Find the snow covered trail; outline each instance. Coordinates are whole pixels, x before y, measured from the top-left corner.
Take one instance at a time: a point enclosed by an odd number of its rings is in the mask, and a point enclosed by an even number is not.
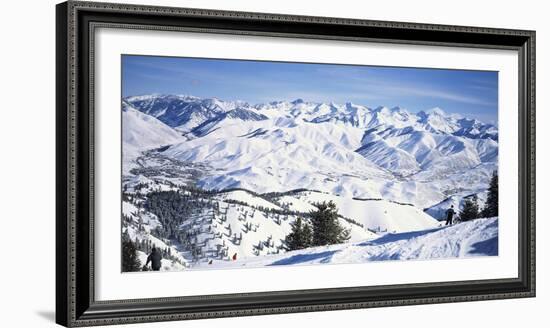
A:
[[[303,265],[331,263],[335,264],[352,263],[362,263],[371,261],[429,259],[459,258],[479,256],[498,256],[498,217],[474,220],[450,226],[446,226],[419,231],[389,234],[374,240],[310,248],[302,250],[293,251],[278,255],[271,255],[245,259],[241,261],[215,261],[207,267],[212,268],[260,267],[274,265]],[[204,269],[203,265],[192,268],[195,269]]]

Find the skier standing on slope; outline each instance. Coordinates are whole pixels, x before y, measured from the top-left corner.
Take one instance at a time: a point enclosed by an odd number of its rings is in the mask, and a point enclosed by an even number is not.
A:
[[[450,205],[452,206],[446,211],[446,224],[444,225],[452,225],[453,221],[453,218],[456,213],[454,210],[454,205]]]
[[[150,261],[151,262],[151,266],[153,271],[159,271],[161,267],[161,263],[162,257],[161,252],[157,250],[157,249],[154,245],[150,254],[147,258],[147,259],[146,265],[145,263],[146,268]]]

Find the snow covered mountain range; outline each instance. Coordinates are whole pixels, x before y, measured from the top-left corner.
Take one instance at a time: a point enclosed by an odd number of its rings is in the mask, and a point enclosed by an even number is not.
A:
[[[301,99],[253,105],[244,102],[173,95],[146,95],[123,98],[122,103],[123,149],[123,232],[139,244],[152,243],[164,250],[171,250],[170,260],[163,259],[163,270],[179,270],[206,266],[217,267],[246,265],[226,263],[234,253],[251,266],[276,264],[280,261],[295,264],[285,253],[284,240],[296,218],[312,210],[316,202],[333,201],[338,209],[340,224],[351,232],[350,246],[334,246],[335,252],[349,254],[351,249],[369,253],[372,260],[390,258],[414,258],[414,256],[392,254],[400,247],[421,247],[419,242],[399,240],[416,237],[412,232],[425,231],[425,240],[434,240],[449,233],[438,229],[445,210],[452,203],[459,209],[466,198],[476,195],[482,205],[491,176],[498,164],[498,130],[496,126],[454,114],[448,114],[438,108],[412,113],[401,107],[382,107],[372,108],[350,103],[343,104],[306,102]],[[457,230],[463,236],[469,236],[478,229],[471,244],[496,238],[498,222],[494,220],[488,223],[476,223]],[[442,252],[439,257],[466,256],[471,253],[457,254],[437,248],[433,252]],[[386,243],[387,234],[398,236],[395,243]],[[145,259],[145,250],[139,249],[139,257]],[[494,251],[490,241],[487,255]],[[319,250],[308,248],[307,255]],[[463,241],[456,237],[457,248]]]
[[[412,204],[425,209],[453,195],[464,195],[483,192],[492,173],[497,168],[498,148],[498,130],[496,126],[445,112],[439,108],[413,113],[399,107],[384,107],[370,108],[350,103],[344,105],[306,102],[300,99],[291,102],[283,101],[252,105],[242,102],[228,102],[217,99],[203,99],[191,96],[149,95],[124,98],[125,114],[136,116],[146,114],[159,120],[149,128],[134,128],[138,119],[124,119],[124,141],[130,150],[141,146],[145,151],[150,145],[165,146],[164,155],[181,161],[206,163],[213,169],[198,181],[200,188],[213,189],[244,188],[258,193],[286,191],[301,188],[324,191],[343,196],[363,198],[381,198]],[[128,132],[134,129],[148,132],[140,141]],[[176,131],[181,135],[179,142],[175,141],[169,130]],[[163,128],[158,127],[162,121]]]

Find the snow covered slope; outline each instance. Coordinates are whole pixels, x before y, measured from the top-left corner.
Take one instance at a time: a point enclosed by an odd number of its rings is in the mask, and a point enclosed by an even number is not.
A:
[[[187,206],[194,208],[190,215],[184,217],[177,230],[176,234],[185,237],[180,241],[176,238],[160,238],[152,236],[158,228],[162,228],[163,217],[159,217],[138,197],[131,197],[123,202],[123,213],[125,217],[125,232],[129,234],[131,239],[140,242],[144,239],[150,241],[156,246],[162,248],[172,248],[174,254],[179,254],[174,269],[181,269],[178,265],[186,267],[192,267],[211,260],[228,260],[234,255],[241,259],[272,254],[285,253],[285,248],[283,242],[285,238],[291,231],[291,223],[295,221],[298,216],[303,217],[306,211],[285,211],[275,201],[271,201],[242,190],[232,191],[200,196],[186,201]],[[350,242],[375,239],[378,235],[366,227],[347,218],[341,217],[338,221],[344,228],[350,230]],[[186,197],[183,193],[181,197]],[[138,190],[142,193],[143,189]]]
[[[123,159],[127,162],[135,158],[140,152],[153,148],[183,141],[184,139],[181,135],[171,128],[155,118],[149,115],[144,114],[137,110],[127,103],[123,101],[122,110],[122,123]]]
[[[289,204],[293,209],[306,211],[314,207],[310,204],[333,201],[339,210],[339,214],[345,217],[350,218],[362,224],[371,231],[380,232],[401,232],[421,230],[437,227],[439,222],[419,209],[409,204],[402,204],[386,200],[378,199],[357,199],[317,192],[309,191],[305,191],[290,195],[286,195],[278,201]]]
[[[215,268],[231,268],[258,267],[274,265],[305,265],[330,263],[335,264],[361,263],[374,261],[397,260],[411,260],[461,258],[480,256],[498,256],[498,218],[489,218],[487,219],[479,219],[451,226],[405,233],[389,234],[375,240],[318,247],[288,252],[284,254],[257,257],[240,261],[216,261],[208,266]],[[196,269],[202,269],[199,265]]]
[[[123,204],[123,212],[126,218],[126,231],[133,240],[150,240],[159,248],[173,247],[174,253],[182,254],[177,263],[187,267],[193,267],[212,260],[226,261],[234,255],[241,259],[285,252],[283,241],[291,230],[291,224],[299,216],[307,219],[307,213],[315,209],[314,203],[333,201],[337,206],[340,224],[351,232],[350,242],[355,242],[375,239],[387,232],[403,232],[437,227],[440,223],[413,206],[381,200],[359,200],[310,191],[301,191],[281,196],[259,196],[243,190],[237,190],[197,196],[185,202],[194,209],[189,216],[184,217],[178,229],[178,234],[186,237],[183,243],[175,239],[170,240],[151,236],[158,228],[162,228],[163,216],[159,217],[138,197],[130,196]],[[149,187],[143,184],[131,194],[144,194]],[[193,197],[185,192],[178,197]]]

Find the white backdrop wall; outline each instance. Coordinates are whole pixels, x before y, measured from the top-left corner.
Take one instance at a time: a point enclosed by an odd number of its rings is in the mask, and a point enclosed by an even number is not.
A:
[[[2,50],[0,54],[0,76],[2,101],[0,105],[0,246],[3,254],[0,275],[1,306],[0,327],[54,327],[54,263],[55,259],[54,230],[55,197],[54,156],[55,145],[54,96],[55,50],[54,1],[47,0],[7,1],[0,12]],[[183,0],[141,1],[135,0],[122,2],[292,14],[327,16],[525,29],[537,30],[537,45],[538,125],[537,138],[542,147],[538,147],[538,194],[537,255],[538,277],[537,298],[529,299],[462,303],[284,315],[133,325],[132,327],[208,327],[214,325],[229,327],[274,327],[287,326],[330,327],[341,324],[393,327],[403,325],[409,326],[440,327],[520,326],[541,327],[545,325],[544,312],[550,303],[550,287],[545,277],[549,276],[548,252],[550,246],[546,237],[550,230],[543,203],[548,194],[544,185],[548,180],[548,173],[544,170],[550,163],[543,141],[550,136],[545,124],[550,118],[547,110],[550,100],[545,90],[549,88],[550,29],[544,1],[477,1],[467,0],[450,2],[440,1],[378,1],[370,3],[350,0],[330,1],[303,1],[205,0],[201,1]]]

